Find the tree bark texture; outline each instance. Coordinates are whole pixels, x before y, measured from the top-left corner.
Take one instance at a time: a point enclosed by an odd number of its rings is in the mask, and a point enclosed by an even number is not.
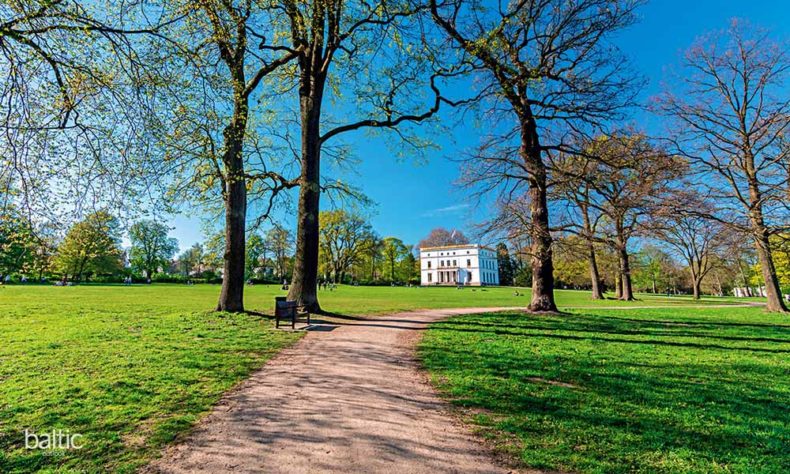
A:
[[[528,184],[528,193],[530,201],[531,225],[530,233],[532,237],[531,251],[532,279],[532,295],[528,310],[538,312],[557,312],[554,296],[554,284],[552,250],[552,238],[549,225],[549,213],[547,203],[547,174],[545,164],[542,159],[536,127],[532,119],[524,119],[521,126],[521,147],[520,152],[529,173]]]

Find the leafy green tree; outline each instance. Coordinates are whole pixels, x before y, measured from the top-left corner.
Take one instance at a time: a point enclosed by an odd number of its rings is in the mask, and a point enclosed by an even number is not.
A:
[[[396,268],[401,260],[409,254],[409,249],[400,239],[393,237],[388,237],[383,239],[382,252],[383,255],[388,264],[390,272],[390,281],[396,281]]]
[[[45,275],[52,269],[54,257],[57,250],[57,237],[55,227],[47,224],[36,229],[37,241],[32,263],[29,269],[36,275],[38,280],[41,281]]]
[[[645,245],[639,252],[635,254],[635,262],[633,276],[634,284],[641,289],[647,289],[654,294],[662,291],[667,288],[670,283],[670,276],[675,265],[670,255],[662,249],[652,245]]]
[[[556,284],[565,287],[569,286],[575,288],[585,287],[590,285],[587,262],[584,255],[586,247],[586,243],[584,239],[576,235],[571,234],[554,239],[555,246],[553,255],[554,261],[554,272]]]
[[[506,243],[502,242],[499,242],[496,247],[498,263],[500,285],[507,286],[513,285],[514,281],[514,269],[513,260],[510,255]]]
[[[98,211],[90,215],[84,220],[73,225],[58,248],[55,263],[56,268],[64,275],[78,281],[91,274],[111,274],[120,271],[122,267],[121,257],[123,253],[120,247],[121,242],[119,225],[116,218],[105,211]]]
[[[369,274],[369,282],[374,282],[379,278],[380,272],[379,274],[383,247],[383,241],[379,235],[374,232],[372,232],[365,241],[362,257],[359,262],[360,268],[358,274],[360,275]]]
[[[257,269],[261,266],[262,261],[265,256],[267,250],[265,241],[258,233],[253,233],[247,237],[246,250],[245,278],[248,279],[256,276]]]
[[[268,230],[265,235],[265,247],[272,253],[272,257],[274,268],[274,273],[278,279],[282,279],[287,276],[289,267],[291,266],[291,256],[293,249],[293,233],[280,225],[276,225]]]
[[[775,264],[779,280],[784,289],[784,293],[787,294],[790,289],[790,242],[787,238],[779,239],[777,238],[778,243],[775,255]]]
[[[409,249],[406,255],[402,260],[401,265],[403,270],[402,272],[407,282],[412,283],[419,284],[420,268],[419,260],[415,256],[413,252],[413,247]]]
[[[528,287],[531,285],[532,277],[532,271],[531,266],[527,265],[522,265],[516,272],[514,278],[514,282],[515,286],[524,287]]]
[[[223,268],[224,257],[226,253],[226,240],[224,234],[220,232],[211,235],[206,241],[204,247],[203,264],[213,270]],[[207,267],[204,271],[209,269]]]
[[[204,250],[203,245],[199,243],[196,243],[177,257],[179,270],[181,271],[184,276],[188,276],[194,271],[201,272],[203,271],[204,257]]]
[[[8,275],[22,271],[35,262],[35,252],[38,247],[38,242],[29,223],[17,213],[8,208],[4,213],[0,214],[0,283]]]
[[[152,278],[157,271],[159,267],[166,268],[178,249],[178,240],[168,237],[169,228],[165,224],[150,220],[143,220],[132,225],[129,230],[129,237],[131,242],[130,261],[132,268],[139,272],[145,272],[147,278]]]
[[[324,211],[320,215],[320,238],[321,262],[325,273],[337,282],[342,282],[346,274],[360,258],[364,250],[364,246],[372,232],[370,224],[360,215],[341,210]]]
[[[300,185],[296,180],[286,179],[276,170],[284,168],[279,150],[273,150],[269,142],[277,133],[268,134],[265,140],[259,130],[271,120],[271,107],[258,106],[271,96],[281,101],[280,82],[266,77],[298,56],[299,47],[290,50],[279,30],[281,12],[275,2],[248,0],[171,0],[159,3],[165,17],[174,19],[163,35],[167,41],[156,41],[166,77],[159,79],[168,86],[162,88],[158,98],[165,104],[157,108],[157,127],[161,128],[160,153],[170,168],[177,170],[173,178],[172,195],[191,200],[215,210],[221,203],[224,219],[221,246],[207,244],[208,255],[220,258],[223,276],[217,311],[244,311],[243,296],[248,267],[246,238],[248,230],[267,219],[278,192]],[[257,216],[257,223],[251,227],[247,221],[255,198],[268,202],[268,209]]]
[[[145,52],[138,49],[139,39],[147,35],[158,36],[160,27],[172,20],[161,15],[150,15],[153,3],[146,0],[6,0],[0,3],[0,101],[3,111],[0,115],[0,175],[21,183],[19,199],[31,213],[50,218],[55,222],[72,219],[74,210],[84,208],[85,203],[112,205],[122,202],[124,211],[134,207],[143,199],[127,200],[144,186],[147,192],[152,189],[145,163],[150,155],[151,136],[144,132],[143,122],[149,110],[150,72]],[[5,168],[5,158],[14,164]],[[152,21],[136,22],[143,17]]]
[[[780,284],[786,291],[790,289],[790,235],[782,234],[773,235],[770,240],[774,262],[778,280]],[[764,285],[759,275],[762,275],[762,269],[759,260],[753,267],[754,274],[750,280],[753,285],[758,287]]]

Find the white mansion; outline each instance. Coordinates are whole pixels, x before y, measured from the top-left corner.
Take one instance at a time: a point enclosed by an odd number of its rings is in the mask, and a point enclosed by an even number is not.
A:
[[[420,248],[421,286],[438,285],[471,285],[475,286],[499,284],[497,255],[495,250],[478,244],[465,244],[448,246]]]

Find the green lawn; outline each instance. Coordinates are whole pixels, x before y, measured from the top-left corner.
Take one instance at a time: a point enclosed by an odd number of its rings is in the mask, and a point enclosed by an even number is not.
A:
[[[541,469],[576,472],[697,472],[790,473],[790,317],[769,315],[758,308],[694,309],[661,309],[618,311],[600,309],[575,311],[569,316],[534,316],[518,313],[461,316],[431,325],[420,346],[420,355],[438,387],[497,449],[510,454],[521,465]]]
[[[73,287],[27,286],[0,287],[0,472],[37,470],[132,471],[151,457],[177,434],[186,430],[228,390],[282,348],[298,339],[298,334],[273,330],[270,319],[254,315],[215,314],[208,311],[215,305],[220,287],[209,285],[96,286],[90,285]],[[526,306],[530,298],[506,288],[390,288],[341,287],[333,292],[321,291],[320,296],[326,310],[349,315],[376,314],[421,308],[499,306]],[[84,435],[84,448],[51,456],[24,448],[23,430],[39,433],[59,428]],[[557,296],[562,306],[690,305],[691,299],[643,296],[638,303],[591,302],[586,292],[560,291]],[[284,294],[277,285],[247,287],[247,309],[270,314],[274,295]],[[725,303],[733,299],[708,299],[702,304]]]

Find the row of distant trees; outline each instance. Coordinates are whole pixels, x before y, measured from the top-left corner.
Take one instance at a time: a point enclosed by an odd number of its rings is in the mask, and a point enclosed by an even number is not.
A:
[[[111,279],[132,276],[145,280],[164,281],[172,280],[219,281],[222,275],[225,243],[222,233],[212,234],[204,243],[197,243],[178,255],[178,241],[168,235],[171,229],[165,223],[155,220],[143,220],[133,223],[128,229],[129,249],[122,248],[122,230],[117,218],[106,211],[94,212],[69,228],[62,237],[48,229],[35,229],[19,212],[0,212],[0,282],[10,275],[36,280],[54,277],[79,282],[92,278]],[[367,219],[360,214],[337,210],[320,213],[320,256],[322,281],[355,282],[365,284],[396,283],[417,283],[419,279],[419,266],[413,247],[396,237],[380,237]],[[293,271],[295,238],[292,232],[280,226],[275,226],[263,233],[252,232],[246,236],[245,275],[246,280],[276,281],[291,280]]]
[[[125,254],[121,247],[120,228],[116,219],[106,212],[102,211],[91,214],[85,219],[74,224],[62,239],[50,228],[34,229],[28,221],[12,208],[0,214],[0,277],[3,281],[12,276],[40,281],[55,276],[70,280],[81,281],[92,276],[113,276],[121,273],[124,267]],[[140,252],[135,252],[135,264],[145,268],[149,262],[141,256]]]
[[[52,228],[34,228],[19,212],[7,211],[0,213],[0,281],[12,276],[16,279],[41,280],[55,278],[78,282],[94,279],[115,280],[131,276],[144,280],[220,281],[224,255],[224,242],[221,235],[213,235],[203,243],[197,243],[178,255],[178,241],[168,235],[171,229],[165,223],[155,220],[141,220],[128,227],[129,249],[122,248],[122,230],[118,219],[106,211],[95,212],[70,227],[62,236]],[[249,243],[245,260],[245,275],[246,279],[279,280],[289,275],[293,262],[293,233],[276,225],[263,234],[251,233],[248,237]]]
[[[320,215],[320,274],[322,280],[334,282],[355,282],[363,284],[394,283],[417,283],[419,279],[418,264],[412,246],[393,236],[381,237],[363,215],[343,210],[324,211]]]

